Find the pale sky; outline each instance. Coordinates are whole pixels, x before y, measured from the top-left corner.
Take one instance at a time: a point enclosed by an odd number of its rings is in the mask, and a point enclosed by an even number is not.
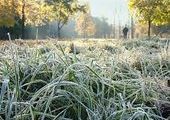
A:
[[[114,23],[114,16],[115,18],[116,24],[118,24],[118,20],[119,22],[120,20],[122,25],[128,24],[129,20],[129,14],[128,16],[129,12],[128,11],[127,0],[85,0],[89,2],[91,10],[92,16],[99,17],[105,17],[107,18],[109,23]]]

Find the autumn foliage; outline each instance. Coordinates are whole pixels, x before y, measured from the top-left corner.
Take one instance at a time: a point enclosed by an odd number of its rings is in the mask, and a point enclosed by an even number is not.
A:
[[[134,15],[137,19],[140,22],[146,24],[147,22],[148,26],[148,36],[150,37],[151,26],[152,24],[155,25],[162,25],[169,24],[170,22],[170,1],[168,0],[130,0],[129,3],[129,7],[132,13],[132,15]]]
[[[90,36],[94,35],[96,31],[95,24],[91,15],[89,14],[91,13],[84,13],[86,14],[81,14],[78,18],[76,24],[76,31],[80,34],[78,35],[83,35],[84,37],[85,38],[89,36]]]
[[[29,25],[36,26],[36,27],[44,25],[52,21],[58,21],[58,32],[60,31],[64,24],[65,25],[68,21],[71,17],[72,17],[78,12],[85,12],[85,5],[80,5],[78,0],[66,0],[68,1],[60,0],[50,0],[52,1],[44,0],[46,1],[38,0],[0,0],[0,26],[10,27],[14,26],[20,19],[22,22],[22,31],[24,31],[24,26],[28,24]]]

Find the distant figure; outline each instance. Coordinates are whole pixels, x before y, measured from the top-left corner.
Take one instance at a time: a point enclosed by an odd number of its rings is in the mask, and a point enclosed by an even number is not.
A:
[[[126,25],[125,28],[123,30],[123,35],[124,39],[127,39],[128,29]]]

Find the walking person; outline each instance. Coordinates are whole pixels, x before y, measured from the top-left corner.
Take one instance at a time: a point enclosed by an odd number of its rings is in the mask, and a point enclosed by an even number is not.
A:
[[[129,29],[128,29],[126,25],[123,30],[123,35],[124,39],[127,39],[127,37]]]

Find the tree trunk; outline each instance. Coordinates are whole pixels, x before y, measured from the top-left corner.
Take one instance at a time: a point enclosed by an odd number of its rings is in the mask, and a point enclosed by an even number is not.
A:
[[[22,36],[22,39],[25,39],[25,0],[22,0],[22,24],[21,28],[22,34],[21,32]]]
[[[87,18],[85,16],[84,25],[84,40],[86,40],[87,34],[87,30],[86,32],[87,26]]]
[[[131,19],[131,39],[134,39],[134,21],[132,16]]]
[[[58,26],[57,30],[58,29],[57,33],[58,37],[59,40],[61,37],[60,31],[61,32],[60,24],[59,22],[57,28]]]
[[[62,38],[61,37],[60,29],[58,29],[58,39]]]
[[[83,34],[84,40],[86,40],[86,33],[85,29]]]
[[[114,16],[113,28],[113,38],[116,39],[116,28],[115,30],[116,26],[115,23],[116,25],[115,21],[115,17]]]
[[[118,38],[121,39],[122,32],[121,27],[120,20],[119,23],[119,31]]]
[[[38,40],[39,30],[38,26],[36,29],[36,40]]]
[[[116,30],[115,27],[116,29],[115,24],[114,22],[113,31],[113,36],[115,40],[116,38]]]
[[[150,40],[151,34],[151,20],[148,20],[148,36]]]

